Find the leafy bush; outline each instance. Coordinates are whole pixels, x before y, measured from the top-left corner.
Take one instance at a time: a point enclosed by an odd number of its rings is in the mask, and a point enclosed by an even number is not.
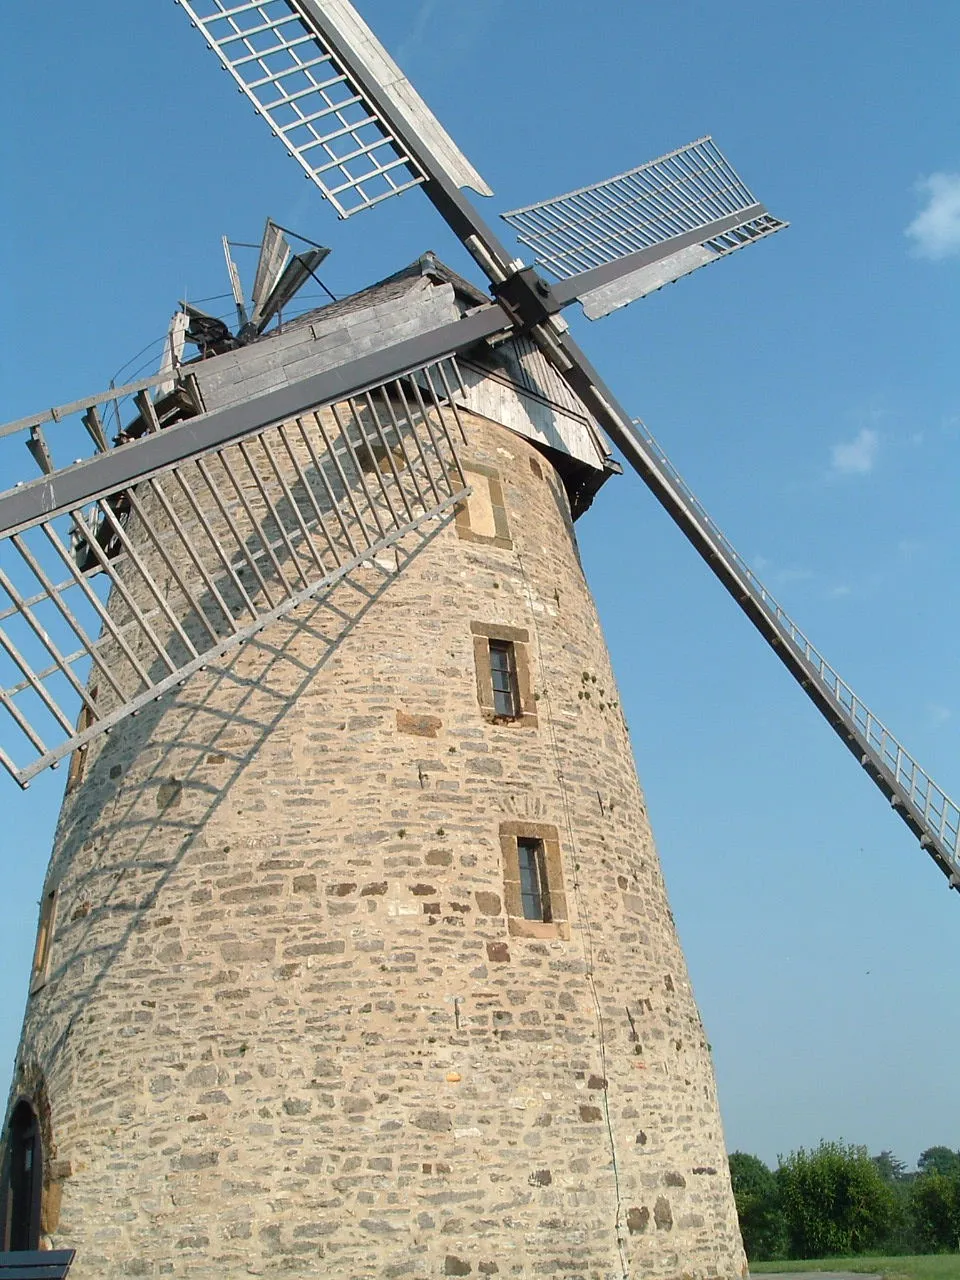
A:
[[[911,1184],[909,1208],[916,1244],[921,1250],[935,1252],[954,1250],[960,1247],[960,1171],[951,1175],[945,1175],[939,1172],[924,1172]]]
[[[800,1149],[781,1161],[776,1176],[780,1204],[786,1223],[790,1258],[808,1258],[856,1254],[879,1246],[888,1235],[897,1210],[896,1196],[864,1148],[835,1142],[822,1142],[815,1150]]]
[[[743,1152],[733,1152],[729,1158],[732,1185],[745,1249],[750,1261],[769,1261],[785,1257],[787,1236],[785,1220],[780,1206],[776,1177],[758,1157]]]

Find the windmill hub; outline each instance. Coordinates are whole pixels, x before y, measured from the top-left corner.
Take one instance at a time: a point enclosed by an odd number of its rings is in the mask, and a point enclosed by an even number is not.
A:
[[[562,307],[555,297],[550,285],[531,266],[514,272],[503,281],[492,286],[492,293],[504,307],[518,328],[529,330],[536,328],[561,311]]]

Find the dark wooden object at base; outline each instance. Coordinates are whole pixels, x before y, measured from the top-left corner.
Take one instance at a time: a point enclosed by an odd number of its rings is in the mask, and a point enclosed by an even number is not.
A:
[[[0,1252],[0,1280],[63,1280],[69,1270],[75,1255],[75,1250],[64,1250]]]

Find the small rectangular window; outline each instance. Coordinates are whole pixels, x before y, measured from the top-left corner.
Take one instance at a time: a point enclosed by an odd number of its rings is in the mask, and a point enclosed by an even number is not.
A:
[[[494,709],[496,715],[513,718],[520,714],[520,703],[515,650],[513,642],[490,639],[489,644],[489,653]]]
[[[53,889],[46,894],[42,902],[38,932],[34,956],[31,981],[31,991],[37,989],[45,983],[47,977],[50,957],[50,946],[55,922],[57,890]]]
[[[544,823],[512,819],[500,823],[500,840],[504,880],[504,904],[509,934],[520,937],[547,939],[570,939],[570,929],[558,831],[556,827]]]
[[[509,725],[531,728],[537,727],[536,698],[532,685],[529,658],[529,632],[525,629],[500,623],[473,622],[469,625],[472,632],[479,704],[483,718],[502,727]]]
[[[83,780],[85,774],[88,756],[88,746],[85,745],[74,750],[70,758],[66,788],[67,795],[77,788]],[[90,706],[85,703],[82,707],[77,722],[77,732],[82,733],[93,725],[96,717]],[[89,697],[91,701],[96,701],[98,694],[98,687],[94,686],[89,689]]]
[[[548,923],[552,922],[548,880],[543,843],[540,839],[519,837],[517,841],[517,848],[521,903],[524,918]]]

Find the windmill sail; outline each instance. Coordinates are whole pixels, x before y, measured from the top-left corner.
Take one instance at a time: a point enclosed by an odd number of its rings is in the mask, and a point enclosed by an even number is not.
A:
[[[635,421],[627,439],[620,443],[629,462],[819,710],[948,879],[950,887],[960,889],[960,807],[930,777],[889,730],[829,664],[748,567],[677,472],[657,442],[641,422]]]
[[[229,0],[178,0],[241,89],[343,218],[417,185],[439,172],[457,187],[468,186],[484,195],[493,193],[458,148],[348,0],[260,0],[232,5]]]
[[[164,381],[157,385],[155,395],[159,398],[174,390],[177,372],[182,362],[188,324],[187,313],[180,307],[172,316],[169,327],[158,374],[165,375]]]
[[[237,312],[238,322],[242,325],[247,322],[247,313],[238,270],[230,252],[230,243],[226,235],[222,235],[221,239],[226,264],[231,285],[231,290]]]
[[[611,179],[502,215],[524,245],[531,249],[538,265],[562,282],[554,291],[561,305],[579,299],[588,317],[594,320],[786,226],[759,203],[710,138],[706,137]]]
[[[313,275],[316,269],[330,253],[329,249],[312,248],[301,254],[295,255],[285,268],[269,294],[254,314],[254,322],[261,333],[270,321],[296,294]]]
[[[257,633],[452,508],[469,492],[457,453],[458,424],[450,390],[461,381],[454,360],[440,360],[352,394],[338,396],[277,422],[269,417],[214,445],[202,441],[203,416],[50,475],[44,495],[27,485],[0,496],[0,705],[15,747],[0,750],[0,763],[21,785]],[[181,433],[176,461],[160,468],[136,460]],[[12,508],[40,497],[32,518],[17,518]],[[106,477],[121,462],[130,478],[106,484]],[[104,604],[104,580],[110,585],[111,605]],[[76,726],[72,715],[78,699],[82,710]]]
[[[264,229],[251,298],[252,308],[251,323],[257,325],[261,317],[265,301],[276,285],[290,256],[290,248],[282,231],[272,220],[268,218]]]

